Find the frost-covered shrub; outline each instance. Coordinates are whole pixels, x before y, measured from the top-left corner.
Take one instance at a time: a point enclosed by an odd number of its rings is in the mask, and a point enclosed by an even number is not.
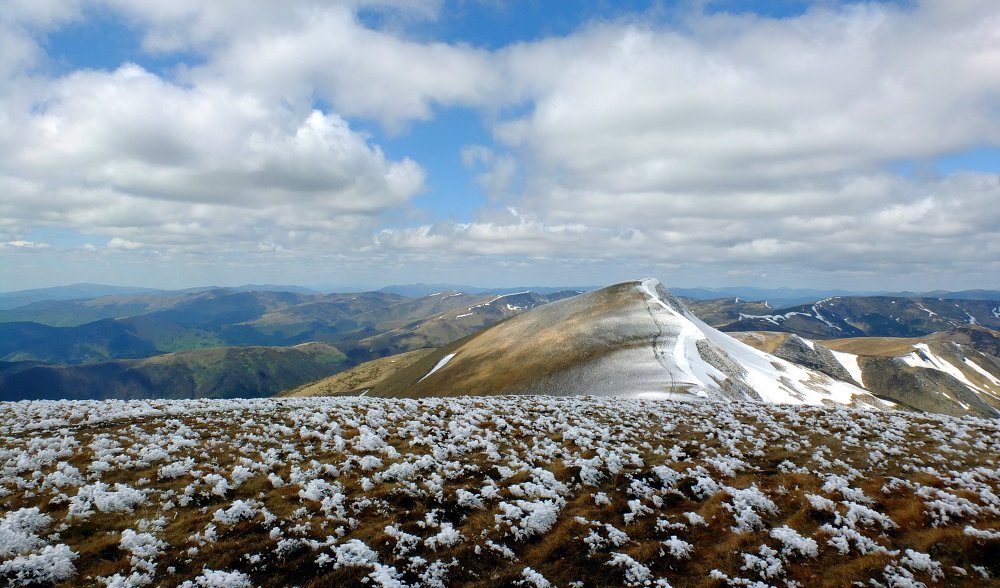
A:
[[[522,571],[523,580],[519,583],[524,586],[531,586],[535,588],[551,588],[552,585],[543,575],[529,567],[525,567]]]
[[[241,572],[220,570],[204,569],[201,574],[192,581],[187,581],[179,585],[179,588],[251,588],[253,585],[249,577]]]
[[[240,500],[235,500],[228,509],[219,509],[214,512],[213,516],[213,520],[222,524],[229,525],[234,525],[241,521],[252,519],[256,516],[257,509],[253,503]]]
[[[76,571],[73,561],[79,556],[68,545],[46,545],[37,551],[21,555],[0,563],[0,577],[11,585],[50,584],[66,580],[73,576]]]
[[[770,536],[778,540],[782,543],[782,555],[786,557],[796,552],[801,556],[814,558],[818,556],[818,544],[814,539],[804,537],[795,530],[786,525],[771,530]]]
[[[611,554],[611,559],[605,564],[614,567],[621,567],[624,571],[624,581],[626,586],[641,586],[651,581],[653,577],[650,569],[626,554],[617,552]]]
[[[70,500],[68,517],[88,518],[93,512],[94,507],[101,512],[132,512],[136,507],[145,503],[146,499],[144,492],[123,484],[115,483],[113,487],[100,481],[96,483],[79,488],[77,495]]]
[[[505,527],[509,528],[509,534],[518,540],[523,540],[535,535],[546,533],[557,521],[561,507],[559,503],[553,500],[533,501],[517,500],[511,503],[505,502],[499,503],[498,507],[501,512],[495,515],[495,520],[498,528]]]
[[[723,503],[724,508],[732,513],[736,523],[731,529],[738,533],[746,533],[763,528],[763,521],[759,513],[774,514],[778,511],[777,505],[758,489],[755,484],[745,489],[738,489],[726,487],[725,490],[732,500]]]
[[[680,559],[685,559],[690,558],[693,551],[693,545],[683,540],[679,539],[675,536],[671,536],[670,538],[662,542],[671,556]]]

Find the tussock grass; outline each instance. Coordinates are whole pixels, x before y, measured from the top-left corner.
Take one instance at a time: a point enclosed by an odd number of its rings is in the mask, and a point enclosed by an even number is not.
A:
[[[321,398],[231,402],[23,403],[0,406],[1,516],[10,529],[13,514],[35,507],[52,520],[37,531],[34,543],[0,555],[2,582],[28,584],[40,576],[18,576],[17,568],[47,545],[66,545],[75,555],[72,574],[54,581],[67,586],[100,585],[131,574],[138,585],[176,585],[220,569],[253,586],[459,585],[496,587],[522,585],[529,567],[555,586],[671,585],[676,586],[766,585],[785,586],[911,585],[994,586],[1000,576],[1000,422],[812,407],[588,398],[509,397],[412,400]],[[71,514],[96,490],[113,492],[140,491],[142,499],[124,507],[94,502],[88,515]],[[123,538],[131,531],[162,543],[156,554],[136,556]],[[795,552],[781,538],[785,526],[814,543],[814,553]],[[672,539],[691,545],[687,556],[670,553]],[[70,465],[79,472],[70,482],[53,485]],[[924,554],[938,567],[920,567]]]

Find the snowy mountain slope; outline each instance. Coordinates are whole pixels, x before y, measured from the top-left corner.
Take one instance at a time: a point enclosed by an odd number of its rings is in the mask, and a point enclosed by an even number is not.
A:
[[[969,346],[935,336],[913,339],[870,338],[827,341],[822,343],[832,348],[847,369],[858,371],[866,389],[877,395],[916,409],[944,414],[1000,417],[1000,359]]]
[[[878,397],[895,402],[906,408],[955,416],[970,415],[985,417],[1000,417],[1000,359],[989,352],[1000,338],[1000,333],[980,327],[963,327],[921,338],[866,337],[834,340],[810,341],[793,334],[776,332],[733,333],[734,337],[750,345],[798,364],[820,370],[839,379],[859,384]]]
[[[528,311],[432,353],[369,391],[369,395],[419,397],[470,394],[483,395],[517,393],[626,395],[647,398],[699,397],[761,400],[780,403],[866,405],[884,408],[889,406],[855,385],[753,348],[703,323],[654,278],[615,285]],[[453,358],[439,366],[446,356]]]

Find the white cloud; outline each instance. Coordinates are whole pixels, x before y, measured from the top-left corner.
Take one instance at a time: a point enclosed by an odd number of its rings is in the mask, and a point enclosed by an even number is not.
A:
[[[45,243],[39,243],[31,241],[21,240],[16,240],[3,243],[0,243],[0,248],[8,248],[22,250],[41,249],[45,249],[49,247],[49,245]]]
[[[135,250],[144,248],[142,244],[117,237],[114,237],[108,241],[106,247],[111,250]]]
[[[135,241],[170,244],[256,240],[295,241],[300,231],[325,230],[345,241],[366,240],[379,214],[398,208],[423,189],[424,172],[413,160],[390,161],[338,115],[277,106],[219,85],[182,86],[167,81],[134,65],[126,65],[113,72],[80,71],[40,87],[29,107],[0,120],[0,183],[6,187],[0,206],[4,216],[24,223],[68,227],[91,233],[129,233]]]
[[[461,255],[518,255],[548,257],[619,259],[679,264],[696,263],[725,266],[787,264],[830,270],[849,268],[856,271],[874,271],[888,266],[941,267],[951,263],[977,264],[981,273],[990,268],[1000,270],[996,255],[1000,241],[1000,210],[994,205],[1000,195],[1000,175],[966,173],[927,183],[885,175],[857,180],[856,184],[882,186],[884,207],[865,212],[815,216],[791,208],[783,214],[756,215],[741,209],[734,213],[655,217],[653,221],[619,223],[610,207],[605,213],[613,222],[555,223],[528,212],[512,211],[470,223],[445,223],[383,232],[377,239],[383,247]],[[832,192],[818,196],[836,197]]]
[[[431,119],[436,105],[480,105],[499,90],[500,79],[488,53],[461,45],[409,40],[397,30],[375,30],[362,25],[356,13],[361,8],[371,8],[403,18],[437,19],[441,2],[399,1],[358,1],[331,3],[306,0],[290,2],[202,2],[183,0],[176,2],[113,2],[148,30],[143,43],[151,51],[198,51],[208,54],[207,62],[186,74],[191,81],[219,83],[272,100],[300,103],[318,96],[330,101],[338,113],[375,119],[399,131],[410,121]]]
[[[499,201],[511,196],[518,173],[518,164],[512,156],[504,154],[498,154],[488,147],[481,145],[468,145],[461,150],[461,158],[464,166],[468,169],[476,171],[476,180],[484,195],[491,201]]]

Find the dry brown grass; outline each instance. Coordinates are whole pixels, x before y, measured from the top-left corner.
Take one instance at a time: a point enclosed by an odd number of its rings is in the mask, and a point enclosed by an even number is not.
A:
[[[401,370],[406,368],[435,350],[428,348],[406,352],[366,362],[345,371],[315,382],[311,382],[290,390],[281,393],[280,396],[297,397],[324,396],[356,394],[366,389],[372,388]]]
[[[894,476],[921,488],[942,490],[979,505],[984,503],[980,493],[959,486],[947,471],[968,472],[980,467],[997,472],[998,427],[985,422],[899,416],[909,425],[900,433],[886,416],[818,409],[772,409],[764,417],[755,406],[635,403],[622,400],[563,401],[522,399],[470,400],[458,405],[426,400],[418,412],[398,401],[362,400],[332,404],[262,403],[235,416],[228,412],[200,413],[182,419],[200,434],[198,445],[173,452],[172,460],[194,455],[201,471],[228,474],[241,458],[259,459],[261,449],[277,448],[283,464],[268,469],[288,483],[274,489],[263,470],[221,497],[200,486],[189,505],[164,511],[162,503],[195,481],[190,474],[167,480],[156,475],[163,462],[118,469],[101,476],[105,483],[123,483],[146,490],[152,499],[134,512],[96,513],[86,520],[67,520],[67,504],[52,493],[17,490],[22,475],[4,474],[3,512],[34,506],[69,525],[58,538],[79,554],[69,587],[95,585],[96,577],[130,573],[129,554],[118,544],[122,532],[163,516],[155,535],[170,546],[157,559],[156,584],[173,585],[209,569],[241,570],[260,586],[360,585],[372,569],[317,564],[317,557],[355,539],[377,552],[380,563],[395,566],[405,583],[418,585],[420,568],[408,569],[409,555],[440,562],[459,562],[447,574],[448,585],[512,586],[529,566],[560,587],[579,580],[588,586],[623,585],[623,569],[606,565],[612,553],[625,553],[674,586],[719,586],[708,574],[717,569],[730,576],[764,580],[744,568],[744,554],[756,554],[762,545],[781,549],[770,530],[786,525],[819,543],[819,557],[787,556],[780,581],[793,580],[804,586],[842,586],[881,578],[887,565],[897,565],[899,556],[837,552],[820,527],[835,523],[835,515],[810,507],[806,494],[829,497],[844,514],[843,496],[823,489],[827,474],[863,473],[849,483],[870,498],[869,506],[899,525],[886,533],[868,525],[857,529],[890,551],[910,549],[929,554],[947,570],[960,565],[969,576],[948,572],[944,585],[987,585],[971,568],[979,565],[1000,577],[999,541],[968,537],[962,529],[970,523],[983,530],[1000,528],[1000,516],[986,512],[933,527],[925,501],[910,487],[883,493],[882,487]],[[503,469],[528,460],[566,486],[558,517],[548,531],[516,541],[497,520],[500,501],[516,502],[512,487],[534,481],[529,467],[503,479]],[[478,410],[506,419],[513,429],[501,429],[495,421],[481,421],[472,440],[491,438],[500,460],[468,440],[454,446],[464,453],[439,457],[436,468],[418,476],[421,489],[436,471],[442,472],[440,491],[408,496],[404,481],[379,483],[366,490],[362,480],[410,458],[428,455],[454,441],[448,423],[462,423]],[[126,455],[138,440],[165,428],[166,417],[143,417],[127,425],[119,421],[78,428],[71,433],[81,448],[66,460],[83,471],[96,459],[93,442],[104,435],[120,439]],[[761,527],[737,533],[725,490],[698,496],[693,475],[699,467],[719,484],[740,489],[755,486],[777,506],[775,513],[761,513]],[[318,502],[300,497],[301,485],[289,482],[293,468],[313,468],[312,461],[342,469],[340,475],[313,474],[342,488],[349,521],[327,519]],[[568,440],[565,426],[585,425],[595,431],[593,444],[629,456],[616,474],[605,473],[598,486],[582,486],[579,459],[593,459],[600,452]],[[438,532],[424,520],[432,510],[462,533],[464,542],[434,549],[422,544],[406,557],[396,557],[394,540],[384,530],[390,524],[424,540]],[[374,409],[384,413],[371,427],[381,427],[398,456],[350,449]],[[266,524],[259,513],[252,520],[225,525],[213,521],[213,514],[238,500],[255,501],[278,518]],[[312,415],[329,410],[344,448],[298,436]],[[64,436],[59,430],[20,432],[8,427],[1,448],[25,452],[31,439]],[[500,498],[487,500],[483,509],[457,505],[457,489],[479,492],[491,479],[500,489]],[[626,521],[633,482],[647,485],[662,503],[639,499],[654,512]],[[606,537],[605,523],[629,535],[622,546],[605,545],[592,553],[583,540],[592,529]],[[889,431],[900,435],[905,452],[875,464],[869,453]],[[336,536],[333,547],[302,546],[280,555],[270,530],[277,526],[285,537],[321,542]],[[690,560],[661,555],[664,540],[674,535],[694,545]],[[731,477],[707,460],[740,454],[746,466]],[[411,444],[413,437],[393,434],[416,422],[424,423],[429,444]],[[673,489],[664,487],[653,468],[664,465],[682,476]],[[384,464],[371,472],[361,472],[354,457],[379,454]],[[689,512],[703,516],[707,524],[660,529],[657,522],[681,523]],[[516,556],[513,562],[486,546],[486,539],[507,546]],[[531,446],[559,448],[554,457],[531,457]],[[215,523],[218,538],[202,543],[193,539]],[[288,426],[291,434],[262,434],[271,423]],[[442,467],[448,461],[467,469],[449,478]],[[957,423],[968,433],[965,437],[941,433]],[[685,457],[672,460],[665,450],[680,447]],[[606,493],[612,504],[596,504],[594,494]],[[934,456],[946,449],[953,452],[944,463]],[[919,581],[936,586],[932,577],[917,572]],[[982,482],[1000,494],[996,478]],[[918,462],[937,471],[911,471]],[[805,472],[783,471],[789,463]],[[786,447],[788,440],[801,444],[798,450]],[[580,524],[576,517],[602,525]],[[985,449],[971,446],[986,439]]]

